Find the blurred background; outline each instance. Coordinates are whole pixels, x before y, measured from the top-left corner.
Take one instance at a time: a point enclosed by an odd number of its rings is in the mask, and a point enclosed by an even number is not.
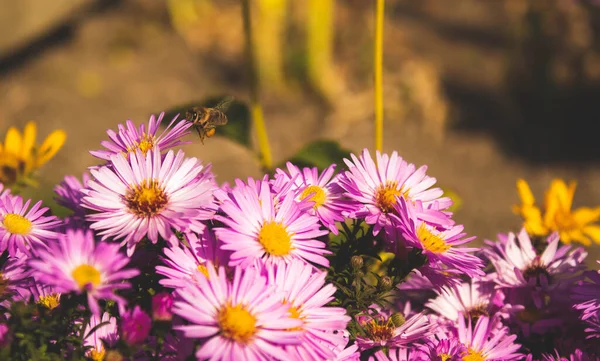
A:
[[[429,174],[460,195],[464,204],[456,216],[469,233],[485,239],[519,227],[522,220],[511,212],[511,206],[519,202],[514,184],[519,177],[528,181],[539,201],[553,177],[578,180],[574,206],[600,206],[600,5],[591,0],[418,0],[387,0],[384,36],[384,89],[385,111],[384,151],[396,150],[410,162],[429,165]],[[222,94],[230,94],[245,102],[249,99],[241,4],[236,0],[0,0],[0,136],[13,124],[21,130],[27,121],[36,120],[40,138],[60,127],[69,134],[65,146],[42,171],[41,187],[27,192],[28,196],[51,201],[51,188],[67,174],[81,175],[85,167],[99,163],[87,152],[108,137],[105,132],[128,118],[141,125],[153,114]],[[355,153],[374,144],[372,67],[375,1],[357,0],[251,0],[256,59],[264,113],[275,163],[285,160],[311,141],[330,138]],[[202,143],[191,135],[185,152],[212,164],[220,182],[231,182],[235,177],[261,176],[257,158],[241,145],[219,136]]]

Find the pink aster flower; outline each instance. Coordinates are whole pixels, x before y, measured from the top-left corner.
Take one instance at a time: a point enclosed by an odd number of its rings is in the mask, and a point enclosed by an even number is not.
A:
[[[572,246],[563,246],[559,248],[559,236],[557,232],[552,233],[547,240],[547,245],[542,254],[538,255],[526,231],[522,229],[518,236],[510,232],[508,239],[504,245],[499,243],[493,248],[488,248],[484,250],[486,256],[490,259],[497,273],[496,281],[498,285],[505,287],[536,287],[544,289],[566,286],[579,277],[579,273],[584,267],[583,262],[588,253],[582,248],[577,248],[569,252]]]
[[[49,309],[54,309],[60,305],[60,298],[61,294],[57,292],[54,288],[48,285],[43,284],[37,280],[33,279],[29,284],[29,291],[33,302],[44,306]]]
[[[369,357],[368,361],[427,361],[424,356],[421,352],[416,350],[412,351],[407,348],[392,348],[387,350],[387,354],[384,350],[378,350],[374,355]]]
[[[392,314],[388,311],[382,311],[379,306],[373,306],[369,313],[357,316],[356,320],[364,331],[363,335],[357,335],[356,342],[360,350],[365,350],[377,347],[385,347],[394,348],[408,346],[422,341],[431,334],[432,326],[427,316],[423,313],[416,314],[404,320],[404,315]]]
[[[591,281],[589,282],[583,282],[580,284],[573,287],[572,290],[573,294],[570,296],[574,300],[579,302],[574,305],[575,309],[582,311],[582,320],[586,320],[587,318],[591,317],[600,312],[600,271],[588,271],[583,274]]]
[[[219,267],[218,272],[211,265],[208,269],[208,277],[200,278],[198,284],[189,283],[175,292],[179,295],[174,304],[174,313],[189,321],[189,325],[180,326],[175,328],[182,331],[187,338],[202,338],[202,344],[195,354],[198,359],[249,361],[274,359],[289,360],[291,356],[285,351],[284,346],[300,343],[302,332],[291,330],[302,325],[302,321],[291,317],[290,308],[282,303],[279,296],[254,267],[246,270],[236,266],[231,282],[227,277],[224,267]]]
[[[334,176],[335,164],[330,166],[319,176],[317,168],[303,168],[302,170],[288,161],[286,164],[288,172],[277,168],[273,184],[275,192],[278,193],[285,189],[296,194],[297,200],[309,199],[312,203],[312,207],[308,208],[309,213],[317,216],[325,227],[329,228],[334,234],[338,234],[338,229],[336,223],[346,219],[341,213],[348,209],[348,203],[343,196],[343,189],[338,185],[337,180]]]
[[[466,346],[468,350],[467,354],[463,356],[463,360],[499,361],[520,360],[524,355],[517,353],[521,346],[514,343],[517,337],[516,335],[509,335],[506,329],[500,330],[490,327],[489,318],[484,315],[478,319],[474,328],[472,326],[471,319],[466,323],[464,317],[459,317],[458,324],[458,338],[462,344]]]
[[[212,229],[207,226],[199,239],[194,233],[186,233],[184,236],[189,246],[184,245],[167,248],[163,250],[165,257],[160,257],[165,265],[156,266],[156,272],[167,277],[158,281],[161,285],[172,288],[183,287],[188,281],[197,282],[198,277],[204,277],[208,274],[206,268],[207,261],[216,266],[227,265],[229,258],[228,252],[224,251],[219,248],[221,244],[216,238]]]
[[[349,334],[346,330],[342,332],[344,342],[343,342],[332,349],[335,355],[333,358],[326,360],[329,361],[360,361],[360,353],[356,344],[348,345],[349,341]]]
[[[300,260],[295,260],[287,264],[283,263],[277,266],[267,266],[266,271],[268,275],[268,284],[274,285],[276,290],[280,292],[280,301],[289,307],[292,317],[302,321],[302,325],[293,329],[302,331],[301,341],[299,345],[285,346],[286,351],[298,360],[309,361],[318,361],[332,359],[335,355],[331,349],[343,342],[343,334],[337,331],[345,330],[350,319],[344,308],[325,306],[334,299],[333,294],[337,291],[333,285],[324,283],[328,272],[315,271],[314,267]]]
[[[430,360],[459,361],[463,360],[462,356],[469,353],[467,347],[461,343],[457,338],[451,338],[450,339],[430,340],[423,349],[427,357],[424,357],[424,360]]]
[[[127,311],[122,314],[119,330],[121,339],[130,345],[141,345],[146,339],[150,332],[152,324],[152,319],[137,305],[132,309]]]
[[[319,219],[303,211],[296,201],[294,193],[289,193],[280,201],[272,194],[267,180],[257,181],[249,179],[249,183],[236,182],[236,186],[228,192],[221,190],[215,192],[215,196],[221,203],[221,209],[226,216],[217,215],[215,218],[223,223],[227,227],[215,229],[217,236],[223,243],[221,249],[231,251],[229,266],[241,265],[246,266],[253,264],[258,260],[277,263],[300,259],[327,267],[330,262],[322,255],[330,253],[323,242],[316,239],[325,235],[329,232],[320,228]]]
[[[116,318],[109,315],[108,313],[104,312],[101,317],[98,315],[92,315],[89,323],[86,327],[84,333],[84,346],[91,348],[86,351],[86,356],[94,360],[104,360],[106,351],[105,346],[112,347],[117,344],[118,338],[117,325]]]
[[[125,155],[128,153],[134,153],[139,150],[144,154],[153,149],[157,146],[161,151],[174,147],[189,143],[190,142],[183,142],[179,139],[190,133],[188,129],[192,126],[192,123],[183,119],[173,126],[177,119],[178,115],[172,120],[161,134],[157,135],[165,113],[163,111],[157,119],[154,114],[150,116],[147,129],[143,123],[138,129],[131,120],[126,120],[126,126],[118,125],[118,133],[111,130],[106,131],[111,140],[101,142],[101,145],[107,150],[90,151],[90,154],[98,158],[110,161],[113,156],[118,155]]]
[[[438,217],[439,212],[448,208],[452,203],[450,199],[442,196],[444,192],[439,188],[430,188],[436,183],[436,179],[426,175],[427,166],[423,166],[416,170],[415,164],[409,164],[394,151],[390,157],[377,151],[376,158],[377,163],[374,162],[368,150],[364,149],[359,159],[353,154],[351,155],[352,161],[344,159],[349,169],[340,180],[340,185],[346,192],[346,196],[352,200],[355,210],[349,213],[351,218],[365,218],[366,223],[375,225],[374,230],[375,235],[384,227],[389,224],[389,214],[393,212],[398,196],[410,202],[421,201],[423,205],[422,219],[432,218],[438,221],[445,221],[441,226],[447,226],[453,223],[449,217]]]
[[[152,319],[160,321],[172,321],[172,313],[173,297],[171,293],[167,292],[159,292],[152,297]]]
[[[20,258],[15,258],[9,257],[0,268],[0,298],[8,300],[20,300],[27,301],[31,293],[30,292],[29,287],[31,286],[30,271],[27,266],[28,257],[22,254]],[[2,303],[6,305],[8,301]]]
[[[212,193],[215,187],[212,173],[195,158],[184,159],[183,151],[175,153],[170,150],[162,160],[159,148],[156,147],[145,155],[140,152],[131,153],[128,160],[120,156],[111,157],[114,167],[105,166],[91,171],[94,179],[89,181],[88,189],[83,190],[86,195],[83,199],[84,206],[97,212],[88,216],[88,220],[92,222],[90,228],[100,231],[103,240],[108,238],[123,239],[121,245],[127,245],[127,256],[132,255],[138,242],[147,237],[155,244],[158,240],[159,234],[164,240],[176,239],[172,230],[201,232],[205,226],[200,221],[211,218],[214,212]]]
[[[407,202],[403,197],[397,197],[398,203],[393,206],[398,215],[392,215],[393,225],[401,233],[406,246],[421,249],[424,255],[428,257],[428,263],[434,265],[433,269],[440,269],[440,272],[449,271],[460,272],[471,277],[484,276],[482,260],[470,253],[477,251],[477,248],[456,247],[472,241],[475,237],[465,237],[463,225],[456,225],[442,230],[434,227],[424,221],[419,219],[416,210],[420,202],[416,200],[416,206]],[[434,280],[428,277],[435,284]]]
[[[8,195],[0,203],[0,253],[8,250],[9,255],[13,257],[17,256],[19,251],[27,255],[35,254],[39,250],[47,247],[47,243],[53,241],[57,238],[57,233],[51,230],[60,224],[60,220],[54,216],[43,216],[49,209],[46,207],[41,207],[42,202],[39,201],[28,210],[31,200],[27,200],[24,204],[22,196]]]
[[[78,294],[87,293],[88,305],[93,314],[100,315],[97,299],[110,299],[116,301],[122,309],[127,302],[113,291],[129,288],[130,284],[126,280],[138,275],[139,271],[135,269],[123,269],[130,260],[119,252],[119,246],[115,244],[103,243],[95,245],[92,231],[72,230],[67,230],[65,234],[60,236],[58,241],[50,245],[49,249],[40,250],[37,257],[29,261],[29,265],[33,268],[33,277],[42,283],[52,287],[59,293],[65,293],[74,292]]]
[[[84,195],[82,191],[87,185],[90,179],[90,175],[88,173],[84,173],[82,177],[82,181],[75,177],[70,175],[65,177],[63,181],[54,188],[54,190],[57,195],[56,200],[58,204],[71,210],[73,213],[66,218],[64,223],[71,228],[77,228],[84,225],[86,211],[82,204],[82,198]]]

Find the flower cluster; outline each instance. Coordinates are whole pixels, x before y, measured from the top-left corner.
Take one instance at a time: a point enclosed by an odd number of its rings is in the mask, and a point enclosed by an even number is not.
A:
[[[424,167],[416,167],[395,153],[371,155],[368,150],[344,160],[346,167],[302,168],[290,163],[259,179],[236,180],[232,185],[219,185],[209,165],[174,148],[183,143],[192,123],[175,118],[161,131],[162,114],[137,128],[131,121],[110,132],[101,150],[91,152],[99,161],[81,179],[68,175],[55,189],[58,203],[73,212],[64,218],[52,215],[49,209],[0,187],[0,356],[12,359],[61,359],[106,361],[110,360],[321,361],[393,360],[494,361],[527,360],[599,360],[600,331],[600,273],[584,269],[585,249],[568,246],[576,233],[553,232],[550,222],[534,224],[536,210],[531,196],[519,210],[529,221],[521,232],[504,234],[478,248],[449,211],[452,204]],[[29,354],[17,356],[24,346]]]

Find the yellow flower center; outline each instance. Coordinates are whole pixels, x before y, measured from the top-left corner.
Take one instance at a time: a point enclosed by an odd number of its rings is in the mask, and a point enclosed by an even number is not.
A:
[[[197,267],[198,271],[200,271],[205,277],[209,278],[208,268],[204,265],[198,265]]]
[[[468,314],[471,318],[473,324],[476,324],[480,317],[485,316],[489,316],[489,315],[485,306],[486,305],[478,305],[468,310]]]
[[[128,153],[130,153],[134,152],[138,149],[145,155],[149,150],[153,149],[153,148],[155,144],[155,139],[153,135],[145,134],[144,132],[141,139],[136,145],[128,147]]]
[[[485,359],[481,353],[469,348],[468,353],[462,357],[462,361],[485,361]]]
[[[441,360],[442,361],[446,361],[450,359],[451,357],[451,355],[447,354],[439,354],[438,356]]]
[[[315,209],[323,205],[326,201],[326,194],[324,190],[320,187],[315,185],[311,185],[304,189],[300,196],[301,199],[307,199],[315,203],[314,206]]]
[[[283,256],[289,254],[292,249],[291,237],[284,226],[280,223],[274,222],[266,222],[262,227],[258,235],[258,240],[267,254],[275,256]]]
[[[423,224],[417,229],[417,235],[424,249],[429,251],[433,253],[437,253],[439,254],[445,252],[452,247],[446,243],[442,237],[435,235]]]
[[[233,340],[239,343],[246,344],[252,339],[256,332],[256,318],[247,310],[241,305],[232,306],[228,305],[220,310],[217,316],[217,321],[220,329],[223,336]]]
[[[381,185],[375,192],[375,203],[378,208],[384,213],[389,213],[393,211],[393,208],[396,203],[396,196],[402,196],[406,197],[408,190],[403,192],[402,189],[398,189],[398,181],[388,181],[385,185]]]
[[[140,184],[131,186],[125,195],[125,199],[128,209],[139,217],[152,217],[161,211],[168,204],[168,198],[163,189],[156,180],[145,180]]]
[[[40,299],[36,303],[42,305],[51,310],[55,308],[59,305],[60,294],[56,293],[54,293],[49,295],[40,297]]]
[[[99,285],[101,281],[101,275],[99,271],[94,267],[90,265],[86,264],[82,264],[74,269],[72,272],[72,276],[75,281],[82,290],[86,285],[91,284],[95,286]]]
[[[102,346],[99,347],[101,347],[99,351],[95,349],[92,349],[89,354],[88,357],[92,359],[94,361],[103,361],[105,358],[106,351],[105,350]]]
[[[3,222],[3,224],[7,231],[13,234],[24,235],[28,235],[32,227],[32,223],[26,218],[22,216],[17,214],[10,213],[5,215]]]
[[[394,336],[394,332],[396,328],[391,318],[384,322],[383,320],[378,321],[374,319],[368,321],[364,327],[370,340],[378,342],[381,341],[385,341],[390,339]]]

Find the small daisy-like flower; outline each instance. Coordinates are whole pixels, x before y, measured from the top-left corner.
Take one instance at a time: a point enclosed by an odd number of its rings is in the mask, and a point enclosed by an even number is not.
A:
[[[90,179],[90,175],[88,173],[84,173],[82,177],[82,181],[75,177],[70,175],[65,177],[63,181],[54,188],[57,197],[55,198],[58,204],[74,212],[63,220],[66,228],[78,228],[84,226],[85,222],[86,209],[82,205],[82,199],[84,195],[82,191],[87,185]]]
[[[470,317],[475,323],[480,316],[485,316],[493,318],[503,312],[505,307],[504,296],[501,291],[495,288],[495,284],[490,282],[471,281],[473,282],[464,282],[459,285],[452,287],[445,286],[438,291],[438,297],[429,301],[425,306],[431,309],[447,320],[455,324],[458,320],[458,316]]]
[[[29,288],[31,284],[30,279],[30,271],[27,266],[28,257],[22,254],[20,258],[15,258],[9,257],[0,268],[0,297],[7,300],[16,299],[25,301],[29,298],[30,294]]]
[[[337,331],[345,330],[350,319],[344,308],[324,306],[334,299],[333,295],[337,290],[332,284],[325,284],[326,272],[315,272],[314,267],[300,260],[295,260],[288,264],[283,263],[278,266],[267,266],[268,284],[274,285],[276,290],[281,292],[280,302],[290,307],[291,316],[302,321],[302,325],[294,329],[302,332],[300,345],[286,346],[286,350],[297,359],[307,361],[312,360],[316,361],[332,359],[334,355],[331,349],[341,343],[343,339],[342,333]]]
[[[338,229],[335,223],[345,220],[342,212],[348,209],[348,203],[343,196],[343,190],[338,184],[334,176],[335,164],[327,167],[319,177],[318,168],[303,168],[302,170],[290,162],[287,162],[287,174],[284,170],[278,169],[273,183],[275,192],[278,193],[282,190],[285,189],[296,194],[298,200],[308,199],[313,203],[311,208],[309,208],[309,213],[317,216],[325,227],[329,228],[334,234],[338,234]]]
[[[121,339],[130,345],[141,345],[147,338],[150,332],[152,325],[152,319],[141,309],[139,305],[137,305],[132,309],[122,313],[120,324],[120,333]]]
[[[459,271],[471,277],[484,276],[482,269],[483,265],[482,260],[470,253],[477,251],[477,248],[455,247],[471,242],[475,237],[464,238],[466,234],[462,232],[465,228],[461,225],[456,225],[446,229],[440,230],[419,219],[416,210],[419,206],[418,200],[416,207],[409,203],[403,197],[398,197],[398,202],[394,207],[398,215],[392,215],[393,225],[402,233],[406,246],[421,249],[424,255],[426,255],[430,264],[434,264],[438,263],[447,267],[449,271]]]
[[[368,314],[360,315],[355,318],[364,331],[364,335],[357,335],[356,342],[360,350],[366,350],[375,347],[388,347],[393,348],[411,345],[421,341],[430,335],[432,330],[432,325],[426,315],[422,313],[416,314],[407,319],[400,313],[391,314],[383,311],[376,305]]]
[[[478,319],[474,329],[470,318],[467,325],[464,317],[459,317],[458,324],[458,338],[463,345],[467,347],[467,353],[462,356],[462,361],[499,361],[520,360],[524,355],[517,353],[521,345],[513,343],[517,337],[516,335],[509,335],[506,329],[500,330],[490,327],[489,318],[484,315]]]
[[[466,348],[458,339],[454,338],[449,338],[451,339],[430,340],[425,347],[423,347],[427,356],[424,360],[428,360],[459,361],[463,360],[462,356],[468,354],[467,346]]]
[[[321,229],[318,218],[302,211],[301,207],[297,204],[293,193],[286,194],[280,202],[271,192],[268,180],[256,181],[250,179],[248,184],[236,181],[236,187],[228,192],[221,190],[215,192],[215,196],[221,203],[221,209],[226,216],[217,215],[215,218],[225,224],[227,228],[217,228],[216,233],[219,239],[223,242],[222,249],[234,252],[230,256],[229,266],[241,265],[245,266],[252,265],[258,260],[277,263],[300,259],[327,267],[330,262],[322,255],[331,253],[325,247],[325,243],[316,238],[326,235],[329,231]]]
[[[212,265],[208,269],[208,277],[200,278],[198,284],[189,283],[175,292],[179,295],[174,304],[174,313],[189,321],[190,325],[179,326],[175,328],[182,331],[187,338],[199,338],[203,340],[202,345],[195,354],[198,359],[249,361],[273,359],[289,360],[290,356],[284,349],[285,345],[299,344],[302,333],[293,329],[301,326],[303,321],[291,317],[290,308],[282,303],[279,296],[260,274],[253,268],[246,270],[236,266],[232,282],[228,280],[224,267],[219,267],[218,273]]]
[[[17,255],[17,250],[25,254],[30,255],[41,249],[46,248],[48,242],[53,241],[57,238],[58,234],[51,230],[61,223],[57,217],[53,216],[43,216],[49,209],[41,206],[43,202],[39,201],[28,210],[31,200],[27,200],[24,204],[21,196],[7,195],[0,204],[0,254],[6,250],[12,258]]]
[[[185,158],[182,150],[176,154],[170,150],[163,160],[157,147],[143,155],[141,152],[131,153],[128,160],[120,156],[112,156],[113,167],[104,166],[91,172],[94,179],[89,181],[88,188],[83,191],[86,195],[83,199],[84,206],[97,212],[87,216],[91,222],[90,229],[99,230],[103,240],[108,238],[123,239],[121,245],[127,245],[127,256],[132,255],[138,242],[147,236],[153,243],[157,243],[159,234],[163,239],[169,240],[174,237],[173,228],[179,231],[191,231],[200,232],[205,228],[201,221],[211,218],[214,212],[212,191],[215,187],[212,175],[196,158]]]
[[[119,244],[101,243],[95,246],[92,231],[67,230],[65,234],[60,236],[58,242],[52,243],[48,249],[40,250],[37,257],[28,262],[33,270],[33,277],[43,284],[53,287],[59,293],[65,293],[74,292],[78,294],[87,293],[88,305],[93,314],[100,314],[97,299],[110,299],[116,301],[122,309],[125,304],[125,300],[113,292],[117,290],[129,288],[130,284],[124,280],[137,276],[140,272],[135,269],[123,269],[130,260],[119,252]]]
[[[165,113],[163,111],[157,119],[153,114],[149,119],[147,129],[143,123],[138,129],[131,120],[126,120],[126,126],[118,125],[118,133],[111,130],[106,131],[111,141],[104,141],[100,143],[107,150],[89,151],[92,155],[98,158],[110,161],[113,156],[118,155],[126,155],[129,153],[135,153],[139,150],[144,154],[157,147],[162,151],[185,144],[190,142],[183,142],[179,139],[190,133],[189,129],[193,124],[183,119],[173,126],[176,121],[178,116],[174,118],[160,135],[157,135]]]
[[[518,236],[510,233],[506,244],[496,244],[494,248],[484,248],[485,255],[490,259],[497,273],[496,283],[504,287],[519,287],[530,286],[544,288],[558,287],[563,281],[566,285],[575,278],[584,267],[582,263],[587,255],[583,248],[578,248],[570,252],[570,246],[563,246],[558,249],[559,237],[557,232],[550,235],[547,240],[547,246],[541,255],[538,255],[525,229],[522,229]]]
[[[525,180],[519,179],[516,184],[522,202],[522,206],[514,206],[513,211],[524,219],[523,225],[529,234],[537,236],[546,236],[553,232],[558,232],[563,243],[568,244],[575,242],[588,246],[593,242],[600,245],[600,224],[596,223],[600,220],[600,207],[592,208],[584,207],[572,210],[572,204],[576,187],[576,182],[570,182],[568,186],[562,179],[554,179],[545,195],[543,209],[536,206],[534,197],[529,186]]]
[[[166,287],[174,288],[183,287],[188,281],[197,282],[198,277],[206,277],[208,273],[206,266],[207,262],[211,262],[214,266],[227,265],[229,259],[228,254],[219,248],[220,244],[217,240],[212,229],[207,227],[199,239],[194,233],[189,233],[185,234],[185,238],[189,246],[176,246],[164,249],[165,258],[161,258],[165,265],[156,266],[156,273],[168,277],[159,281],[160,284]]]
[[[104,312],[101,317],[98,315],[92,315],[89,323],[86,327],[84,333],[84,346],[91,348],[86,351],[86,356],[95,361],[104,361],[106,352],[105,344],[110,347],[114,346],[118,340],[118,332],[116,318],[109,315],[108,313]]]
[[[431,210],[437,213],[448,208],[452,203],[451,199],[443,196],[443,191],[439,188],[430,188],[436,183],[436,179],[426,175],[427,166],[423,166],[416,170],[415,164],[410,164],[397,155],[394,151],[390,157],[377,151],[375,164],[368,150],[364,149],[359,159],[353,154],[351,155],[352,161],[344,159],[349,169],[344,177],[340,177],[340,186],[346,191],[346,195],[352,200],[355,210],[350,213],[351,218],[365,218],[366,223],[375,225],[374,231],[376,235],[381,229],[389,224],[389,214],[393,213],[399,197],[411,202],[420,200],[424,207],[424,217]],[[447,217],[442,219],[451,223],[440,225],[445,226],[454,223]]]
[[[60,298],[61,294],[57,292],[53,287],[46,285],[42,284],[36,280],[32,280],[31,285],[29,289],[33,298],[33,302],[42,305],[51,310],[59,306],[60,304]]]

